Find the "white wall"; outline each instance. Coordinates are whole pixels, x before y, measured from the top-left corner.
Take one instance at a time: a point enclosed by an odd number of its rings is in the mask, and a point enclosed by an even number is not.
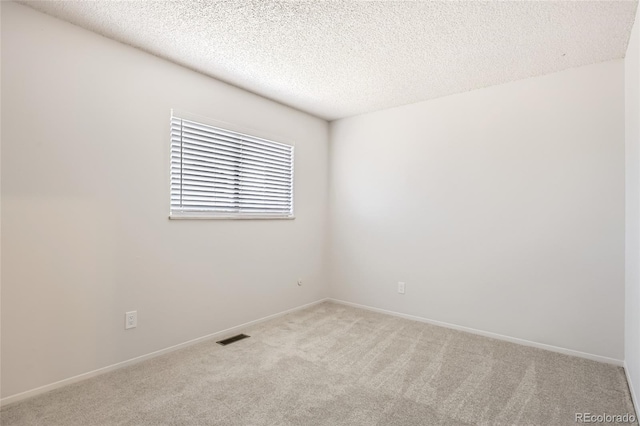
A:
[[[327,194],[328,126],[326,122],[204,76],[16,4],[2,2],[2,299],[2,397],[8,396],[179,343],[325,297],[325,238]],[[296,220],[267,221],[169,221],[169,116],[171,107],[250,128],[296,143],[295,186]],[[124,331],[124,311],[138,310],[138,329]],[[304,279],[304,287],[296,286],[297,277]]]
[[[639,62],[640,54],[640,20],[637,13],[625,60],[625,71],[626,131],[625,135],[626,143],[626,269],[625,348],[625,358],[628,376],[630,380],[630,387],[635,396],[634,400],[637,405],[640,388],[640,239],[640,66]]]
[[[624,354],[624,61],[617,60],[332,122],[330,127],[331,159],[330,207],[331,239],[331,296],[339,299],[622,361]],[[396,282],[406,282],[406,295],[396,293]]]

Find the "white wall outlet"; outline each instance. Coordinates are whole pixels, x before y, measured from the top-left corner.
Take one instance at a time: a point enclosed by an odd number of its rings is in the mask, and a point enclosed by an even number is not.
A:
[[[137,327],[137,311],[131,311],[125,313],[125,329],[129,329]]]
[[[303,283],[302,279],[298,279],[297,284],[298,286],[302,286],[303,284]]]
[[[403,294],[405,293],[405,283],[403,282],[398,282],[398,293]]]

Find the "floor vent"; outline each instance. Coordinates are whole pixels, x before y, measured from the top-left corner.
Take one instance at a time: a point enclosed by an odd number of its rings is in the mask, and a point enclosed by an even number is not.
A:
[[[217,343],[224,346],[235,342],[246,338],[251,337],[250,336],[243,334],[240,334],[233,336],[223,340],[215,342]]]

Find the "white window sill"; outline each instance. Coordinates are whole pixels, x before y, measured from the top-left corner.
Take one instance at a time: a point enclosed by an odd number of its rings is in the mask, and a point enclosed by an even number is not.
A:
[[[296,216],[271,216],[249,215],[240,216],[236,215],[232,216],[212,215],[196,215],[180,214],[178,215],[170,215],[169,218],[171,220],[294,220]]]

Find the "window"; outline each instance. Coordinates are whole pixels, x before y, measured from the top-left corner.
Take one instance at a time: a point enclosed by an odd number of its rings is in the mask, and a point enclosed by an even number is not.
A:
[[[235,132],[177,116],[173,113],[171,121],[171,218],[293,218],[293,178],[294,150],[293,146]]]

